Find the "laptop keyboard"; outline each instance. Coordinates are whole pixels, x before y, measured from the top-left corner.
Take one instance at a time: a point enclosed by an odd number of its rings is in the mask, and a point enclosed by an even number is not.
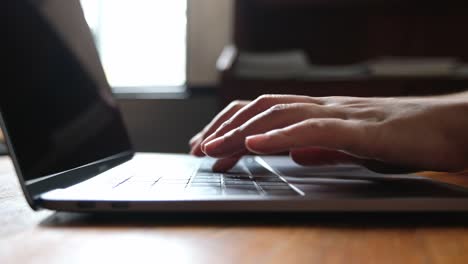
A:
[[[214,160],[210,159],[205,159],[195,173],[188,173],[177,176],[171,175],[170,177],[141,175],[137,174],[118,183],[114,187],[114,189],[122,191],[126,189],[130,189],[134,191],[139,189],[163,194],[184,193],[198,195],[217,195],[228,196],[235,195],[288,196],[301,195],[291,185],[250,158],[243,160],[227,173],[213,173],[211,170]]]

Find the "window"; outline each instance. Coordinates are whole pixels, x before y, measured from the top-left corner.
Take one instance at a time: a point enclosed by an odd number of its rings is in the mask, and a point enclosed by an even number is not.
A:
[[[186,0],[157,1],[149,0],[81,0],[86,19],[94,35],[106,75],[112,87],[123,87],[127,88],[144,87],[180,87],[186,83],[186,27],[187,23],[186,12],[187,7]]]

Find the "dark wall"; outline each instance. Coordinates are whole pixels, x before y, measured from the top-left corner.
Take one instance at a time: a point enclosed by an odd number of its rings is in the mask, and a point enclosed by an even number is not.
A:
[[[234,42],[239,49],[258,52],[297,49],[305,50],[313,64],[344,64],[360,62],[382,56],[452,56],[468,62],[468,37],[466,33],[468,2],[461,0],[329,0],[236,0],[234,19]]]
[[[192,99],[119,99],[119,103],[121,107],[123,116],[130,134],[131,139],[136,151],[145,152],[160,152],[187,153],[189,149],[188,144],[188,140],[205,126],[218,111],[217,99],[213,96],[200,96]]]

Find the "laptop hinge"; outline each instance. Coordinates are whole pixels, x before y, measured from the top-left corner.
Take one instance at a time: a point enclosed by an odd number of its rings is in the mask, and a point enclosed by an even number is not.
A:
[[[38,201],[41,194],[56,189],[68,188],[69,187],[91,178],[97,175],[129,160],[133,157],[134,153],[129,151],[117,154],[113,156],[70,170],[57,174],[41,178],[32,182],[26,182],[26,187],[35,201]]]

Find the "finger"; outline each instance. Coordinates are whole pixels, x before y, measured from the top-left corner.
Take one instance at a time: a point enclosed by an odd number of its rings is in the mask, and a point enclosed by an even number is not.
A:
[[[218,129],[220,125],[237,113],[239,110],[243,108],[251,102],[248,101],[235,101],[230,104],[223,110],[217,115],[213,119],[206,127],[203,132],[204,133],[205,137],[211,134]]]
[[[273,130],[263,134],[251,136],[246,139],[246,146],[250,151],[260,154],[274,153],[288,150],[296,148],[309,147],[316,147],[330,149],[341,150],[359,157],[364,156],[368,153],[369,149],[365,143],[372,142],[373,135],[371,135],[365,124],[361,121],[356,121],[324,118],[326,119],[310,119],[281,129]],[[363,140],[365,137],[368,141]]]
[[[291,157],[297,164],[305,166],[333,165],[338,164],[345,164],[349,163],[360,164],[357,158],[346,153],[339,151],[320,148],[314,147],[307,147],[305,148],[300,148],[291,150],[290,155]]]
[[[195,144],[196,144],[196,142],[200,140],[201,137],[202,139],[202,132],[200,132],[198,133],[189,140],[189,145],[192,146]]]
[[[218,129],[219,126],[234,115],[235,113],[248,104],[248,101],[235,101],[230,104],[223,110],[217,115],[215,117],[204,129],[192,138],[191,143],[192,141],[190,153],[197,156],[205,156],[201,149],[201,142],[208,136]],[[197,135],[201,135],[198,138]]]
[[[357,163],[371,170],[379,173],[390,174],[412,173],[417,172],[422,170],[417,168],[400,165],[388,163],[382,161],[371,159],[357,159],[361,161],[359,162],[361,163]]]
[[[331,165],[344,164],[354,164],[363,166],[370,170],[380,173],[390,174],[415,172],[419,170],[416,169],[388,163],[372,159],[362,159],[337,150],[322,149],[314,147],[294,149],[289,153],[291,157],[298,165],[309,166]]]
[[[196,156],[201,157],[205,156],[203,152],[201,152],[200,148],[197,147],[197,149],[195,146],[199,145],[203,139],[202,136],[201,132],[200,132],[192,138],[189,142],[190,148],[190,154]]]
[[[302,121],[306,119],[321,117],[338,118],[343,118],[342,114],[336,111],[331,111],[330,108],[319,106],[314,104],[302,103],[295,103],[293,104],[282,104],[276,105],[254,117],[241,126],[232,130],[221,137],[215,139],[205,144],[204,153],[213,157],[225,157],[237,152],[246,150],[245,145],[245,138],[248,136],[262,133],[294,124]]]
[[[307,103],[322,104],[321,99],[306,96],[292,95],[265,95],[258,98],[250,103],[240,110],[228,120],[221,125],[219,127],[216,131],[210,135],[201,143],[203,152],[205,149],[205,144],[222,135],[233,129],[237,128],[258,114],[268,109],[273,106],[278,104],[299,103]]]
[[[236,153],[229,157],[218,159],[214,164],[212,168],[213,172],[225,172],[229,170],[234,167],[237,163],[244,155],[250,154],[252,154],[247,151],[243,151]]]
[[[239,160],[240,160],[242,156],[233,156],[235,157],[230,157],[217,160],[214,164],[212,168],[213,171],[216,172],[225,172],[229,170],[236,165]]]
[[[200,147],[199,146],[199,145],[203,139],[201,136],[197,141],[194,142],[189,153],[192,155],[199,157],[202,157],[206,155],[202,152]]]

